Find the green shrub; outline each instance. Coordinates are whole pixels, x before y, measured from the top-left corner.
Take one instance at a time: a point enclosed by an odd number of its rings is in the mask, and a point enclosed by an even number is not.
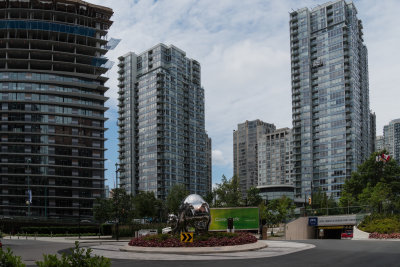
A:
[[[25,267],[26,265],[22,263],[21,258],[22,257],[13,255],[13,253],[10,248],[7,248],[7,252],[2,249],[0,249],[0,266],[11,267]]]
[[[37,233],[38,234],[67,234],[65,233],[72,234],[78,234],[79,232],[84,233],[98,233],[99,229],[95,226],[80,226],[82,227],[74,226],[51,226],[49,227],[21,227],[20,231],[24,233],[33,234]]]
[[[373,215],[367,216],[365,217],[363,221],[359,224],[358,228],[363,231],[371,233],[373,232],[385,234],[396,233],[400,233],[400,217],[397,215],[371,214]]]
[[[96,255],[94,256],[91,255],[92,250],[90,249],[79,248],[79,242],[75,241],[75,248],[71,250],[71,255],[62,254],[61,258],[59,258],[55,255],[44,255],[44,261],[37,261],[36,264],[40,267],[68,267],[72,266],[87,267],[107,267],[111,266],[111,260],[102,256],[101,257]]]
[[[108,224],[102,224],[100,227],[100,231],[102,235],[112,235],[112,226],[114,225]]]
[[[158,234],[156,235],[148,235],[143,238],[146,240],[150,240],[148,241],[155,240],[160,241],[158,242],[164,241],[171,237],[171,235],[169,234]],[[178,236],[173,236],[176,238],[178,238]]]
[[[211,238],[215,238],[219,239],[224,238],[229,238],[229,239],[237,236],[238,234],[237,233],[217,232],[210,232],[199,235],[194,234],[194,241],[207,241]],[[144,237],[145,240],[152,241],[159,241],[159,242],[167,240],[168,238],[172,238],[180,240],[180,234],[173,234],[175,235],[167,234],[158,234],[156,235],[148,235]]]
[[[33,237],[68,237],[74,237],[78,236],[78,234],[31,234],[19,233],[15,235],[17,236],[26,237],[24,236]],[[98,233],[82,233],[79,235],[83,236],[98,236]]]

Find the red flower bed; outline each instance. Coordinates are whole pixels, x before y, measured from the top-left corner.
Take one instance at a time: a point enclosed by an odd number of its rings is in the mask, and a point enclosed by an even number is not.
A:
[[[185,243],[180,241],[179,235],[169,235],[165,234],[152,236],[148,236],[137,238],[133,238],[129,243],[130,246],[153,247],[207,247],[224,246],[241,245],[246,244],[253,243],[257,242],[257,238],[251,234],[247,233],[237,233],[233,234],[223,233],[210,233],[205,235],[199,236],[195,236],[193,243]]]
[[[400,239],[400,233],[383,234],[375,232],[369,234],[369,238],[374,239]]]

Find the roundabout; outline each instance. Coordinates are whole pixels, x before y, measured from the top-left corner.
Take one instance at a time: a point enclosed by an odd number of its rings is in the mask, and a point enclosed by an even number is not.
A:
[[[125,244],[107,244],[95,246],[90,246],[94,254],[115,259],[138,260],[165,261],[187,261],[210,260],[230,260],[251,259],[271,257],[279,256],[293,253],[311,249],[315,247],[313,244],[309,244],[296,242],[276,241],[260,241],[250,244],[238,246],[214,247],[209,248],[205,247],[197,248],[158,248],[132,247]],[[153,252],[149,250],[154,249]]]
[[[229,246],[205,247],[142,247],[126,245],[122,248],[120,248],[121,251],[137,253],[149,253],[156,254],[154,253],[165,254],[179,254],[181,255],[186,254],[190,255],[197,254],[224,253],[232,253],[237,252],[252,251],[262,249],[268,246],[266,242],[260,241],[256,241],[258,242],[243,245]]]

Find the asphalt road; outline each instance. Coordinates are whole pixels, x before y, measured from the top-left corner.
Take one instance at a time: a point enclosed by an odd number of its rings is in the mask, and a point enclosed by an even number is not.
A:
[[[349,266],[353,267],[360,266],[383,266],[387,267],[392,266],[400,267],[400,242],[394,241],[362,241],[340,240],[310,240],[301,242],[316,245],[316,248],[295,253],[276,257],[252,259],[215,260],[215,261],[154,261],[117,260],[112,260],[112,266],[141,266],[152,267],[171,266],[175,267],[186,266],[194,267],[201,266],[236,267],[281,266],[293,266],[298,267],[305,266],[309,267],[314,266],[321,266],[325,267],[334,266]],[[26,240],[3,240],[3,244],[12,248],[15,254],[22,257],[25,262],[30,266],[36,266],[33,261],[42,259],[42,254],[54,254],[60,251],[64,251],[74,244]]]
[[[140,266],[153,267],[170,266],[179,267],[184,266],[197,267],[204,266],[209,267],[213,266],[224,267],[256,267],[263,266],[296,267],[303,267],[321,266],[325,267],[336,266],[347,266],[351,267],[362,266],[371,266],[400,267],[400,242],[394,241],[363,241],[341,240],[309,240],[300,242],[316,245],[316,248],[295,253],[276,257],[252,259],[244,259],[208,261],[191,261],[187,262],[181,261],[143,261],[121,260],[113,260],[113,266]]]

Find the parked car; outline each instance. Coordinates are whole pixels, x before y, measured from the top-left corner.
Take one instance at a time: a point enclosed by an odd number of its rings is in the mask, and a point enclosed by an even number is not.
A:
[[[353,238],[353,231],[351,230],[347,230],[341,234],[341,238],[344,239]]]
[[[0,248],[2,248],[2,242],[0,240]]]

